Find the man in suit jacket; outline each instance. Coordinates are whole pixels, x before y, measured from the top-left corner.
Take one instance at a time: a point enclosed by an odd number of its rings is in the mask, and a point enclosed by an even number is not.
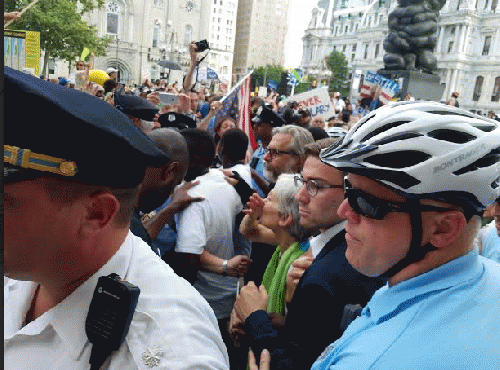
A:
[[[344,225],[337,213],[337,209],[343,200],[343,173],[319,160],[320,145],[312,143],[307,150],[309,155],[306,160],[301,175],[295,179],[303,185],[297,196],[299,203],[300,222],[302,226],[319,231],[319,235],[311,240],[311,248],[312,256],[303,258],[301,262],[296,264],[299,268],[314,259],[311,265],[304,273],[292,271],[298,279],[302,275],[289,305],[285,326],[282,333],[276,330],[266,312],[260,308],[267,299],[265,291],[250,283],[241,290],[234,307],[231,328],[234,333],[245,333],[254,352],[258,354],[265,348],[270,351],[272,359],[271,369],[308,369],[329,343],[341,336],[343,330],[340,328],[345,305],[350,304],[365,305],[377,289],[386,281],[382,278],[369,278],[355,271],[345,258],[346,247]]]

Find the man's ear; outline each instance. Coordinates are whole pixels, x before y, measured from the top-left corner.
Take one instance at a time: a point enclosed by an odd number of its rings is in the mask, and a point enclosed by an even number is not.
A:
[[[457,238],[464,230],[467,226],[467,222],[463,213],[459,211],[448,211],[446,212],[438,213],[431,218],[429,228],[430,226],[428,239],[431,244],[437,248],[444,248],[454,243]]]
[[[180,163],[175,161],[170,161],[167,165],[163,167],[161,175],[161,181],[164,182],[168,181],[169,182],[173,182],[176,177],[179,171]]]
[[[86,236],[95,235],[111,223],[117,214],[120,208],[120,204],[116,197],[113,194],[105,192],[101,192],[90,196],[83,200],[85,209],[81,225],[81,231],[85,237]]]
[[[280,215],[278,222],[279,226],[284,228],[289,226],[292,223],[293,219],[292,215]]]

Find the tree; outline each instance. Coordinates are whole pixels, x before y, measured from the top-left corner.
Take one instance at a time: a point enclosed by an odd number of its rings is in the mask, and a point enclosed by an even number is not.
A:
[[[333,50],[327,58],[327,64],[328,68],[332,73],[330,80],[329,87],[329,92],[340,92],[341,96],[345,96],[349,95],[348,67],[348,63],[345,55],[341,52]]]
[[[106,56],[108,44],[112,41],[107,37],[99,37],[96,28],[82,20],[82,15],[103,6],[105,0],[42,0],[29,10],[16,22],[11,25],[9,29],[36,31],[40,33],[40,48],[45,51],[43,74],[46,73],[49,58],[55,58],[71,62],[75,60],[81,53],[84,47],[88,48],[97,56]],[[20,10],[32,1],[30,0],[5,0],[5,7],[6,11]]]
[[[270,79],[279,84],[281,80],[282,73],[287,71],[280,65],[267,65],[264,67],[258,67],[253,70],[252,77],[252,90],[254,91],[256,87],[261,86],[265,86],[265,83]]]

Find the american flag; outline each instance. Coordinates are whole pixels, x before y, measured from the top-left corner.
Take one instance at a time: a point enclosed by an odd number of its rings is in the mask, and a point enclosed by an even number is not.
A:
[[[246,133],[249,138],[250,144],[254,151],[257,147],[257,143],[254,137],[250,119],[250,102],[251,80],[252,71],[250,72],[232,88],[230,92],[221,99],[222,108],[216,116],[215,121],[217,121],[222,117],[228,116],[232,118],[237,122],[237,126]]]

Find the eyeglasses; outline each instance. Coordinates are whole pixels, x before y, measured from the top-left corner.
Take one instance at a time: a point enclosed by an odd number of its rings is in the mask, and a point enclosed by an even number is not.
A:
[[[382,220],[389,212],[400,212],[407,213],[411,212],[412,207],[409,203],[393,202],[378,198],[373,196],[358,189],[353,188],[349,181],[346,178],[344,181],[345,197],[348,201],[351,208],[358,214],[371,219]],[[419,204],[419,211],[432,211],[441,212],[454,210],[455,209]]]
[[[283,154],[295,155],[297,154],[292,151],[283,151],[272,148],[266,148],[266,150],[265,154],[269,154],[269,156],[274,157],[278,155]]]
[[[311,180],[306,180],[301,177],[302,176],[296,175],[294,177],[294,181],[296,186],[301,187],[305,184],[308,194],[313,197],[313,196],[317,195],[318,191],[323,189],[338,188],[342,189],[345,187],[342,185],[333,185],[321,184],[316,181],[318,180],[309,179]]]

